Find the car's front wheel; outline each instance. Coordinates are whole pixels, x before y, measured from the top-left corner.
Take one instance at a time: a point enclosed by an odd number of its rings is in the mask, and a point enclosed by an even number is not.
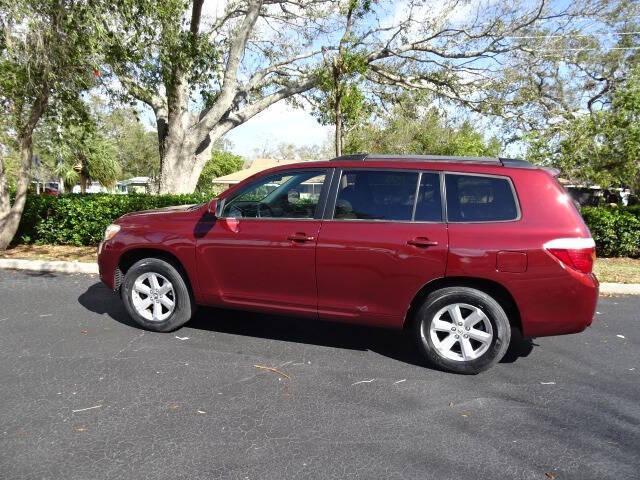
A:
[[[121,289],[121,295],[126,309],[129,314],[138,324],[147,329],[162,332],[172,331],[180,327],[191,318],[194,307],[188,287],[181,273],[171,264],[161,259],[155,258],[146,258],[137,262],[127,270]]]
[[[502,306],[491,296],[479,290],[466,287],[450,287],[438,290],[429,294],[418,311],[415,325],[419,348],[430,363],[448,371],[465,374],[477,374],[491,367],[504,356],[508,348],[511,336],[511,330],[508,318]]]

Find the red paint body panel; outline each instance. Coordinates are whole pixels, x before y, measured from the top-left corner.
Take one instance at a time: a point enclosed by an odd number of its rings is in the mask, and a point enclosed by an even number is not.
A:
[[[444,276],[446,268],[448,237],[445,223],[382,222],[329,220],[323,222],[317,249],[318,301],[319,315],[324,318],[398,328],[402,327],[406,313],[416,293],[428,282]],[[406,244],[410,240],[424,236],[438,245],[422,248]]]
[[[196,302],[204,300],[200,295],[196,266],[195,247],[196,243],[195,230],[201,218],[206,212],[206,205],[195,209],[191,207],[174,207],[125,215],[114,223],[121,225],[122,229],[112,240],[102,243],[99,249],[98,262],[101,280],[113,289],[115,271],[123,255],[135,250],[147,249],[160,250],[176,258],[185,270],[193,290]]]
[[[317,297],[315,263],[315,247],[321,222],[317,220],[286,220],[241,218],[229,225],[227,219],[219,219],[205,235],[198,240],[197,250],[199,282],[204,303],[215,305],[244,306],[255,309],[262,309],[317,317]],[[300,242],[287,238],[296,234],[303,234],[315,240]]]
[[[223,193],[219,200],[232,197],[236,191],[256,179],[279,170],[310,168],[377,168],[498,175],[510,178],[516,190],[521,218],[513,221],[478,223],[438,223],[261,218],[217,219],[207,211],[207,205],[126,215],[117,221],[123,228],[115,237],[101,245],[99,261],[101,279],[111,288],[115,288],[114,273],[123,255],[137,249],[161,250],[174,256],[184,268],[192,287],[196,303],[282,313],[398,328],[403,326],[409,305],[419,290],[430,282],[447,277],[483,280],[498,283],[514,298],[526,337],[579,332],[591,323],[598,294],[598,282],[592,274],[582,274],[565,266],[543,248],[544,242],[559,238],[590,238],[590,233],[562,188],[545,170],[508,167],[475,163],[404,161],[331,161],[288,165],[262,172]],[[438,244],[419,248],[406,242],[416,238],[425,238]],[[305,241],[289,240],[296,233],[310,238]]]
[[[575,208],[561,187],[543,170],[508,169],[508,175],[512,180],[518,194],[522,219],[512,222],[477,224],[449,223],[449,236],[450,246],[447,276],[479,278],[495,281],[506,288],[513,297],[520,312],[523,332],[526,336],[540,336],[580,332],[592,322],[598,295],[598,282],[592,274],[586,275],[566,268],[543,249],[543,243],[555,238],[590,237],[588,230]],[[497,251],[515,250],[527,253],[527,270],[523,273],[500,272],[496,270]]]

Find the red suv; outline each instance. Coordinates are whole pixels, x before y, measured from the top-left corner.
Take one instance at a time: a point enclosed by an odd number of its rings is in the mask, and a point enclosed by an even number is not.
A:
[[[146,329],[169,332],[189,321],[197,304],[245,309],[401,329],[410,328],[427,360],[438,367],[460,373],[477,373],[497,363],[506,352],[514,329],[526,337],[578,333],[591,324],[598,295],[598,282],[592,272],[596,246],[572,201],[550,172],[520,160],[508,159],[364,154],[277,167],[252,176],[205,204],[127,214],[108,227],[98,252],[101,279],[120,294],[130,316]]]

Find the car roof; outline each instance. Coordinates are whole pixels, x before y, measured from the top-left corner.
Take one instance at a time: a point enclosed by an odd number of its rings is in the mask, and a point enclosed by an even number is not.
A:
[[[539,167],[524,160],[498,157],[445,156],[436,155],[380,154],[352,154],[336,157],[330,160],[314,161],[303,161],[296,163],[291,163],[266,170],[260,173],[303,168],[361,168],[365,166],[371,168],[420,169],[464,171],[472,172],[477,171],[493,171],[497,174],[501,171],[512,168],[521,169],[539,169]]]
[[[545,169],[523,160],[492,157],[464,157],[425,155],[391,154],[383,155],[355,154],[336,157],[330,160],[310,161],[301,161],[297,163],[289,163],[260,171],[231,187],[224,192],[225,196],[230,195],[243,185],[270,174],[274,174],[281,171],[336,168],[347,169],[359,169],[364,167],[372,169],[427,170],[466,173],[499,176],[510,176],[515,172],[540,171]]]
[[[379,154],[357,153],[335,157],[330,161],[361,161],[363,162],[388,161],[419,162],[442,163],[440,162],[451,163],[464,163],[481,164],[498,165],[525,168],[531,168],[534,166],[525,160],[500,157],[460,156],[433,155],[395,154]]]

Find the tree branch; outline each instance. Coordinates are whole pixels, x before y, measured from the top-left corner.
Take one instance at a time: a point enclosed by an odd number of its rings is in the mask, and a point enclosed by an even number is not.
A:
[[[138,83],[134,78],[134,77],[123,72],[116,72],[112,72],[115,74],[119,81],[131,96],[146,104],[156,112],[166,110],[167,107],[165,98]],[[108,89],[110,88],[102,81],[103,86]]]
[[[244,19],[232,39],[230,47],[221,90],[214,106],[201,115],[201,119],[195,126],[196,137],[203,139],[207,136],[208,132],[213,128],[224,113],[232,104],[237,92],[238,76],[238,71],[245,49],[250,34],[253,29],[258,18],[263,2],[262,0],[250,0],[247,12]]]
[[[191,20],[190,25],[190,31],[195,37],[198,33],[200,24],[202,8],[204,0],[194,0],[193,3]]]
[[[248,105],[236,112],[228,114],[228,116],[217,124],[213,132],[214,137],[219,137],[233,128],[245,122],[270,106],[282,100],[304,92],[314,87],[315,83],[315,79],[308,77],[303,80],[299,83],[286,86],[273,93],[262,98]]]

